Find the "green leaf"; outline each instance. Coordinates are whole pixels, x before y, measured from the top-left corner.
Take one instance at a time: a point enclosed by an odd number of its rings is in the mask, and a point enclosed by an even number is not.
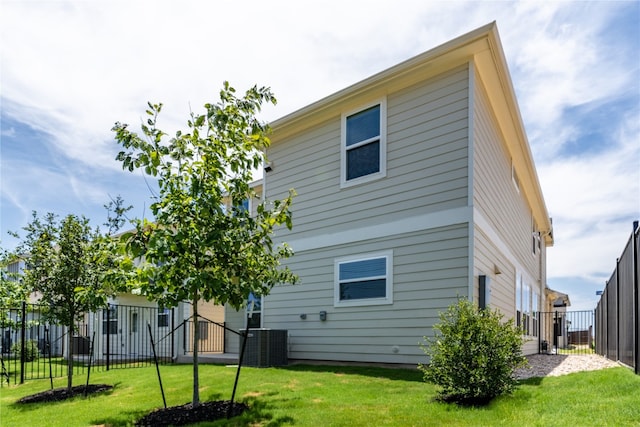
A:
[[[168,144],[160,144],[165,132],[155,127],[161,106],[148,103],[150,117],[142,129],[144,137],[118,129],[115,136],[117,143],[131,151],[116,157],[129,170],[142,166],[147,174],[157,176],[159,191],[157,202],[150,207],[155,221],[138,223],[135,233],[125,234],[127,258],[142,258],[144,262],[136,269],[136,281],[146,294],[161,304],[176,304],[180,301],[213,300],[239,309],[252,291],[266,296],[276,283],[297,283],[297,276],[280,264],[294,253],[289,247],[274,245],[271,238],[276,226],[294,227],[290,210],[292,195],[282,201],[276,200],[269,206],[262,204],[257,208],[258,215],[253,217],[230,202],[251,198],[253,194],[249,187],[253,169],[262,165],[262,154],[256,152],[268,145],[268,126],[255,118],[263,102],[272,102],[273,96],[268,88],[253,88],[240,97],[228,82],[224,82],[219,102],[205,104],[203,113],[189,115],[186,129],[177,131]],[[234,207],[227,212],[220,207],[229,203]],[[162,160],[165,155],[173,162]]]

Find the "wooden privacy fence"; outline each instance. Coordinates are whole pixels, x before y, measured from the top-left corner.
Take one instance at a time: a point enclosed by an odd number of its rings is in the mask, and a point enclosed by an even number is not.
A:
[[[596,308],[596,352],[612,360],[617,361],[634,368],[636,374],[640,374],[640,318],[639,314],[640,298],[639,288],[640,266],[640,230],[637,220],[634,224],[633,231],[621,255],[617,260],[616,267],[607,283]]]

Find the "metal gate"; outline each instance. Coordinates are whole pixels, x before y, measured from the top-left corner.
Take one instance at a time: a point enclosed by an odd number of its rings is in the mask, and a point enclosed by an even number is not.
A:
[[[539,352],[551,354],[594,354],[595,350],[595,314],[593,310],[579,311],[562,311],[558,310],[553,312],[540,312],[539,320]]]

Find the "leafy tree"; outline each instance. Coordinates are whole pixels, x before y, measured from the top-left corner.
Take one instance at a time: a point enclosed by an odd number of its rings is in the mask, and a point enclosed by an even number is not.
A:
[[[513,374],[516,368],[526,364],[526,359],[522,356],[521,349],[523,342],[522,331],[513,326],[513,320],[503,321],[500,312],[487,309],[480,309],[469,300],[461,298],[457,303],[450,306],[446,312],[440,314],[440,322],[433,327],[437,332],[435,337],[431,339],[425,338],[428,345],[421,346],[430,359],[429,364],[418,366],[423,371],[425,380],[440,386],[439,396],[441,400],[467,404],[485,404],[495,397],[512,392],[517,384]]]
[[[260,203],[255,217],[241,207],[243,201],[257,196],[250,186],[253,172],[265,162],[264,149],[269,145],[268,126],[255,118],[263,102],[276,102],[269,88],[252,87],[241,97],[236,96],[235,90],[225,81],[218,104],[205,104],[203,114],[191,113],[187,132],[177,131],[174,137],[167,140],[167,134],[155,126],[163,104],[148,104],[148,121],[142,125],[142,136],[130,131],[126,124],[116,123],[113,129],[117,142],[125,149],[116,156],[125,169],[132,171],[139,168],[158,179],[159,195],[151,210],[155,217],[155,222],[139,221],[135,232],[124,236],[133,255],[145,260],[139,268],[140,288],[149,298],[157,300],[162,307],[173,307],[185,300],[191,302],[194,325],[198,321],[197,301],[213,301],[240,309],[250,295],[266,295],[276,283],[295,283],[297,278],[289,269],[280,267],[280,260],[293,255],[286,243],[275,248],[272,239],[274,229],[283,225],[292,228],[290,208],[294,190],[284,199]],[[193,406],[199,406],[198,351],[197,347],[199,328],[193,327]]]
[[[25,254],[28,265],[23,274],[23,282],[26,289],[37,294],[41,301],[47,304],[46,316],[68,328],[68,347],[69,351],[67,379],[67,388],[72,389],[73,359],[71,354],[73,333],[76,322],[81,320],[84,314],[105,306],[107,297],[115,293],[117,284],[126,282],[123,271],[132,270],[132,263],[117,252],[116,241],[100,234],[98,230],[92,230],[88,219],[69,214],[59,222],[53,213],[49,213],[42,218],[34,211],[32,221],[24,228],[26,235],[18,247],[18,253]]]
[[[18,272],[9,272],[9,266],[13,263],[20,262],[20,259],[5,249],[0,249],[0,308],[16,307],[22,302],[26,300],[28,294],[22,282]]]
[[[107,227],[107,235],[112,235],[117,232],[126,224],[127,220],[126,213],[134,207],[131,205],[125,207],[124,199],[119,195],[114,199],[113,199],[103,207],[107,210],[107,220],[103,225]]]

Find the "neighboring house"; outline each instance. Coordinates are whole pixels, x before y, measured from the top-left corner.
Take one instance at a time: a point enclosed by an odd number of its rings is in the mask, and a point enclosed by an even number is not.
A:
[[[426,361],[420,346],[424,336],[431,336],[439,314],[460,297],[470,298],[515,319],[526,332],[525,354],[538,352],[539,333],[536,315],[546,304],[546,249],[553,244],[552,224],[546,208],[495,23],[489,24],[379,73],[273,122],[269,158],[261,189],[266,200],[284,198],[291,187],[298,193],[293,202],[293,230],[278,229],[276,241],[285,241],[295,250],[295,256],[285,262],[301,279],[297,286],[277,286],[261,301],[260,327],[287,330],[290,360],[367,362],[413,364]],[[227,309],[226,321],[234,330],[246,327],[246,314]],[[238,353],[239,339],[229,334],[226,351]]]
[[[15,349],[14,345],[18,345],[21,341],[22,311],[22,305],[14,302],[9,306],[0,306],[0,353],[7,354]],[[29,308],[25,308],[24,317],[25,325],[25,332],[24,337],[26,341],[32,341],[36,342],[39,350],[43,352],[45,348],[45,335],[43,322],[41,322],[41,311],[36,308],[35,310],[31,309],[31,304],[36,304],[40,298],[39,294],[35,293],[31,293],[27,298],[26,302]],[[52,355],[57,356],[61,355],[63,351],[63,346],[61,340],[65,333],[65,328],[61,326],[52,325],[48,327],[48,338],[52,344],[50,348]],[[8,280],[13,281],[19,281],[27,268],[27,264],[24,258],[16,257],[8,263],[5,270]]]
[[[151,327],[158,357],[165,359],[173,359],[191,352],[191,305],[185,302],[172,309],[158,307],[157,303],[150,301],[145,297],[134,293],[122,293],[108,300],[108,309],[101,309],[96,313],[85,315],[84,330],[80,331],[81,336],[91,338],[96,333],[94,356],[99,360],[105,358],[108,352],[111,358],[130,359],[145,358],[152,356],[151,341],[148,328]],[[199,313],[202,317],[200,324],[200,348],[203,353],[219,353],[223,351],[222,347],[213,350],[213,341],[218,338],[214,335],[215,328],[210,321],[222,324],[224,320],[224,307],[210,303],[200,302]],[[186,326],[181,326],[186,321]]]
[[[547,303],[543,315],[544,324],[543,335],[545,341],[547,341],[547,352],[555,352],[560,348],[566,348],[569,343],[569,329],[571,321],[567,314],[567,307],[571,306],[568,294],[546,288],[546,298]],[[593,328],[589,325],[589,329]]]
[[[108,353],[112,360],[137,360],[151,357],[153,353],[147,324],[151,327],[158,357],[165,359],[175,359],[192,352],[192,337],[191,304],[187,302],[180,303],[175,309],[161,308],[154,302],[135,291],[131,293],[120,293],[107,299],[108,307],[84,315],[83,320],[76,325],[73,354],[77,358],[88,357],[91,341],[95,336],[94,349],[94,360],[99,363],[105,359]],[[47,338],[51,344],[52,355],[68,357],[68,347],[66,341],[67,327],[62,325],[52,325],[44,319],[43,312],[38,306],[42,297],[34,293],[29,296],[28,304],[35,309],[26,311],[27,328],[25,332],[25,339],[37,342],[40,350],[44,353],[44,342]],[[222,353],[224,349],[222,339],[222,327],[216,326],[216,322],[221,325],[224,323],[224,306],[200,301],[198,309],[201,319],[198,324],[200,331],[199,349],[201,353]],[[9,314],[11,322],[0,322],[0,352],[9,353],[12,344],[20,341],[19,307],[15,307],[8,311],[3,311],[0,316]],[[16,277],[22,274],[27,267],[23,260],[17,260],[7,266],[7,271]],[[48,329],[48,335],[45,334],[45,325]]]

